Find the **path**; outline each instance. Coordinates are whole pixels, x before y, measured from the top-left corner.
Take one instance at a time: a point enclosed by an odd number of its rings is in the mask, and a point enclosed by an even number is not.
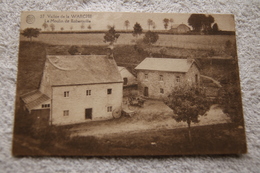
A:
[[[149,130],[172,129],[187,127],[187,124],[184,122],[177,122],[172,118],[173,114],[172,110],[161,101],[148,100],[145,104],[144,107],[137,110],[137,114],[132,118],[128,117],[121,117],[120,119],[116,119],[107,121],[93,122],[79,125],[75,126],[71,129],[71,137],[78,136],[92,136],[101,137],[105,135],[109,135],[114,134],[121,133],[140,132]],[[196,124],[192,124],[192,126],[199,126],[217,124],[226,123],[230,123],[230,118],[225,115],[222,111],[217,105],[213,105],[209,111],[207,112],[207,116],[203,116],[199,117],[200,122]]]

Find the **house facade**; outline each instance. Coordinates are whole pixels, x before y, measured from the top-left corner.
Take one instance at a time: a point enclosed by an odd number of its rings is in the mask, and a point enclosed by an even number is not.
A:
[[[171,94],[175,87],[183,85],[187,85],[199,87],[200,85],[200,77],[199,66],[194,60],[184,59],[159,58],[158,58],[147,58],[141,62],[135,69],[137,70],[138,90],[140,95],[151,98],[158,99],[163,99],[167,97]]]
[[[30,102],[24,102],[28,110],[43,109],[50,109],[50,114],[49,123],[55,125],[61,125],[79,123],[96,120],[103,120],[112,118],[121,113],[121,106],[123,94],[123,81],[116,64],[113,58],[109,58],[104,55],[71,55],[67,56],[64,55],[60,56],[47,56],[43,74],[39,90],[35,93],[45,98],[44,102],[36,101],[40,99],[35,96],[31,101],[36,105],[29,107]],[[22,97],[23,101],[28,100],[28,96],[26,97]]]

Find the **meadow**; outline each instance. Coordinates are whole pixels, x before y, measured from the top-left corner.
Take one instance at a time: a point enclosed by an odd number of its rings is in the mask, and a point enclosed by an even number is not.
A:
[[[159,40],[154,44],[155,46],[170,47],[182,48],[189,49],[202,49],[206,50],[213,49],[217,51],[224,50],[225,44],[228,40],[233,44],[235,44],[235,35],[171,35],[159,34]],[[65,33],[61,34],[57,33],[41,33],[37,38],[33,38],[33,40],[53,45],[88,45],[103,46],[108,44],[104,42],[103,36],[104,38],[104,33]],[[119,38],[116,44],[121,45],[133,45],[136,38],[132,34],[128,33],[121,33]],[[23,41],[27,41],[29,39],[21,35],[20,40]],[[142,34],[137,38],[143,38],[144,34]]]

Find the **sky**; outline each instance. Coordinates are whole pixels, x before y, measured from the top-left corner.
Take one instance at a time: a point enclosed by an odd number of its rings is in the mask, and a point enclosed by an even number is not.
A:
[[[23,12],[21,18],[21,29],[24,29],[28,27],[45,29],[42,26],[45,21],[49,26],[44,30],[51,30],[50,25],[52,22],[55,26],[55,30],[60,31],[62,27],[66,31],[71,30],[75,31],[84,30],[88,30],[87,26],[91,25],[91,30],[107,30],[107,25],[114,26],[118,30],[126,30],[124,23],[127,19],[130,23],[128,30],[132,30],[134,25],[136,22],[140,23],[143,29],[147,31],[148,27],[147,20],[149,19],[153,20],[156,25],[156,30],[164,30],[163,18],[173,19],[173,24],[184,24],[188,25],[188,19],[191,14],[183,13],[118,13],[108,12],[104,13],[92,12],[40,12]],[[235,31],[235,26],[234,19],[233,15],[227,14],[211,14],[214,18],[220,30],[227,31]],[[81,29],[82,24],[85,28]],[[169,22],[169,27],[171,24]]]

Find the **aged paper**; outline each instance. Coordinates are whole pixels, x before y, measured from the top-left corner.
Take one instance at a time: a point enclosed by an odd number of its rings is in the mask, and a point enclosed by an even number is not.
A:
[[[13,143],[13,156],[126,156],[213,154],[239,154],[246,153],[246,145],[236,45],[234,16],[221,14],[183,14],[161,13],[122,13],[100,12],[22,12],[21,18],[20,41],[18,64],[17,86]]]

